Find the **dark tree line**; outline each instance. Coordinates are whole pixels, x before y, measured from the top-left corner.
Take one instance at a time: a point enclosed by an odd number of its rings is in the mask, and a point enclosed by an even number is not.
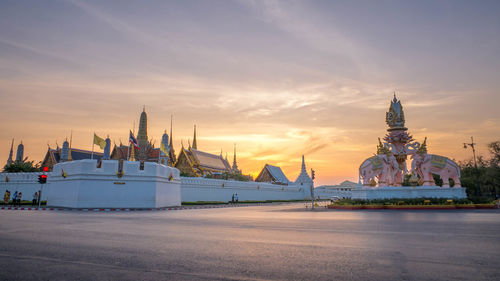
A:
[[[500,141],[496,141],[488,144],[489,158],[485,158],[480,155],[477,159],[477,169],[473,160],[464,161],[458,163],[461,170],[461,180],[462,186],[466,187],[468,196],[490,197],[495,198],[500,194]]]
[[[34,165],[34,161],[15,161],[9,165],[5,165],[3,171],[4,172],[10,173],[27,172],[40,172],[41,170],[39,163],[35,164]]]

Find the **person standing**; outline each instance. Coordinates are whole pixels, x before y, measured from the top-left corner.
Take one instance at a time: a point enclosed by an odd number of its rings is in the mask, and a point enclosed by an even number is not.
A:
[[[22,194],[22,192],[19,192],[18,196],[17,201],[19,208],[21,206]]]
[[[234,199],[237,204],[238,202],[238,195],[236,192]]]
[[[10,193],[9,190],[6,189],[4,196],[4,204],[7,205],[8,205],[10,197]]]
[[[17,202],[17,198],[18,194],[16,190],[12,197],[12,205],[15,206]]]
[[[232,197],[231,203],[234,204],[235,199],[235,195],[233,192]]]
[[[38,196],[38,192],[35,192],[33,196],[32,205],[33,206],[35,206],[37,203]]]

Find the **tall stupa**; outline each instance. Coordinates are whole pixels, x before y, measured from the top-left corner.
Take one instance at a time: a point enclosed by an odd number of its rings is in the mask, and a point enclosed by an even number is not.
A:
[[[138,144],[140,148],[146,147],[148,144],[147,125],[147,115],[145,111],[145,107],[144,106],[143,111],[140,116],[139,127],[137,138]]]

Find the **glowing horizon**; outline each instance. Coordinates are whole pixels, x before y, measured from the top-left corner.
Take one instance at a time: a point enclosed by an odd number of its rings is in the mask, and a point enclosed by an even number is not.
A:
[[[110,135],[112,141],[125,143],[135,121],[137,133],[138,120],[144,104],[148,115],[148,135],[158,145],[164,130],[170,131],[170,114],[174,115],[173,139],[175,152],[193,136],[193,125],[197,125],[198,149],[215,154],[228,152],[228,159],[232,162],[233,143],[237,144],[238,164],[245,174],[256,175],[265,164],[281,166],[289,180],[295,180],[300,171],[301,154],[305,155],[307,169],[316,169],[316,185],[337,184],[345,180],[357,181],[359,163],[376,152],[377,138],[386,135],[385,114],[395,91],[404,108],[408,131],[418,142],[428,137],[429,153],[443,155],[460,161],[472,158],[472,152],[462,146],[474,136],[478,154],[488,157],[486,144],[500,139],[500,82],[498,75],[500,36],[499,4],[495,2],[472,3],[458,1],[446,2],[420,1],[339,3],[315,1],[231,1],[223,2],[186,1],[178,2],[152,1],[147,3],[70,0],[47,3],[14,1],[2,3],[0,12],[0,115],[3,121],[0,142],[0,164],[7,160],[12,137],[16,145],[22,140],[29,160],[41,161],[47,149],[47,141],[54,148],[73,132],[73,147],[91,150],[93,131],[102,136]]]

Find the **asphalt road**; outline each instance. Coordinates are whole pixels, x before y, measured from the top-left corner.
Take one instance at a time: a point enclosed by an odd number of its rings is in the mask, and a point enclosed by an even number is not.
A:
[[[302,203],[253,207],[172,211],[117,212],[33,211],[0,211],[0,280],[238,280],[493,280],[500,280],[500,214],[499,210],[443,211],[305,211]]]

